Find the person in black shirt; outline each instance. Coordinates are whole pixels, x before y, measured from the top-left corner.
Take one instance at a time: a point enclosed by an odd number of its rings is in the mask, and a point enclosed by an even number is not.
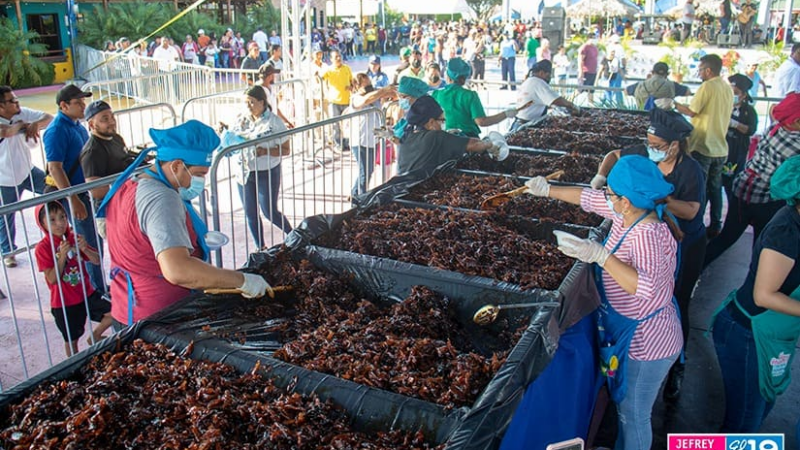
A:
[[[115,116],[109,104],[100,99],[88,105],[85,110],[85,117],[89,125],[90,135],[80,154],[80,162],[87,182],[122,172],[135,160],[136,156],[128,152],[123,138],[117,133]],[[108,185],[90,190],[92,201],[95,209],[99,206],[109,189]],[[105,233],[103,223],[98,220],[98,231],[102,238]]]
[[[693,129],[692,125],[677,112],[654,108],[651,112],[651,124],[647,133],[648,145],[636,145],[609,153],[603,160],[597,174],[591,183],[593,188],[600,189],[605,182],[605,178],[618,158],[630,155],[639,155],[648,157],[656,163],[667,181],[674,185],[675,190],[666,200],[667,210],[675,216],[683,236],[680,244],[680,255],[677,278],[674,293],[679,307],[684,339],[684,351],[687,345],[690,326],[689,319],[689,305],[694,287],[701,273],[707,241],[703,219],[706,202],[705,179],[701,166],[689,155],[688,138]],[[670,371],[664,391],[664,400],[675,400],[679,396],[684,374],[684,364],[678,360]]]
[[[753,84],[748,76],[741,74],[735,74],[728,78],[734,93],[734,107],[729,127],[726,136],[729,151],[727,160],[723,168],[723,175],[722,180],[730,204],[733,195],[732,190],[733,179],[744,170],[751,138],[756,133],[758,122],[758,115],[752,104],[752,100],[749,96],[749,91]]]
[[[264,61],[261,60],[259,48],[257,44],[251,44],[248,50],[248,54],[243,60],[241,66],[241,70],[247,70],[258,71]],[[253,85],[255,81],[258,77],[258,73],[247,73],[243,72],[241,75],[243,81],[247,82],[248,85]]]

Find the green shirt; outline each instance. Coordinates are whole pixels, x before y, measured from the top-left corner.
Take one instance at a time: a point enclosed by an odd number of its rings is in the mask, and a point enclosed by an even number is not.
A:
[[[460,129],[466,136],[478,138],[480,134],[480,127],[475,123],[475,119],[487,117],[477,92],[466,89],[462,86],[457,84],[450,84],[446,88],[434,91],[431,96],[437,101],[444,111],[446,120],[445,129]]]
[[[535,58],[537,50],[540,46],[538,39],[532,37],[527,40],[526,46],[526,50],[528,58]]]

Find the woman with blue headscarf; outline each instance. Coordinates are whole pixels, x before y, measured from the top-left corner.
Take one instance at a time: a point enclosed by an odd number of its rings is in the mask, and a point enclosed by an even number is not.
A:
[[[690,328],[689,307],[694,287],[701,273],[707,243],[705,226],[703,220],[706,202],[704,174],[698,162],[689,155],[688,138],[694,128],[680,113],[654,108],[650,113],[651,124],[647,131],[647,145],[638,144],[610,152],[605,158],[591,184],[593,188],[600,189],[605,183],[607,174],[619,158],[634,155],[646,156],[655,163],[667,181],[674,186],[674,192],[665,199],[666,210],[674,215],[683,235],[680,245],[680,253],[678,275],[674,291],[679,307],[684,340],[684,351],[686,347]],[[672,401],[679,397],[684,375],[685,364],[678,360],[670,371],[663,394],[665,400]]]
[[[649,450],[652,442],[651,416],[652,408],[664,378],[679,355],[683,344],[683,336],[673,293],[677,260],[677,244],[674,234],[681,234],[675,224],[664,214],[666,207],[662,201],[675,190],[649,158],[636,155],[620,158],[608,176],[608,187],[605,191],[576,187],[550,186],[544,177],[534,177],[526,183],[529,193],[536,196],[553,198],[579,205],[586,211],[598,214],[612,221],[612,227],[604,244],[557,231],[559,248],[564,254],[595,265],[595,281],[602,301],[598,312],[598,336],[602,367],[612,398],[617,405],[620,431],[615,449],[620,450]]]
[[[499,152],[499,148],[495,143],[456,135],[443,131],[443,127],[445,120],[444,111],[432,97],[425,95],[416,100],[405,116],[404,127],[398,136],[400,143],[398,147],[398,175],[415,170],[435,168],[447,161],[459,158],[466,152],[474,153],[486,151],[496,156]]]
[[[721,432],[732,433],[756,433],[774,405],[777,397],[788,388],[791,380],[790,371],[792,360],[800,334],[800,222],[800,156],[794,156],[782,163],[770,179],[770,194],[773,199],[788,203],[775,214],[755,240],[749,271],[742,286],[729,294],[716,313],[713,326],[713,338],[724,384],[726,410]]]
[[[499,123],[508,118],[514,118],[518,112],[518,108],[512,108],[494,115],[487,116],[477,92],[464,88],[465,84],[471,75],[471,68],[469,64],[459,57],[448,60],[446,74],[449,83],[446,88],[437,90],[432,93],[433,97],[444,110],[447,120],[445,129],[459,129],[465,136],[477,138],[480,134],[480,127],[488,127]]]

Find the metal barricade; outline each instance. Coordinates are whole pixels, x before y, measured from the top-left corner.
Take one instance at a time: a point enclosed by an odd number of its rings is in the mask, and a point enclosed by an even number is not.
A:
[[[69,205],[73,204],[72,196],[88,197],[89,190],[112,184],[116,176],[109,177],[6,205],[0,206],[0,220],[6,220],[9,215],[15,215],[16,240],[21,246],[16,252],[19,266],[12,269],[2,265],[2,293],[6,300],[7,307],[0,309],[0,332],[4,338],[0,342],[5,359],[3,367],[0,371],[0,392],[61,361],[66,357],[64,342],[54,323],[55,317],[49,313],[51,292],[37,264],[35,245],[45,236],[39,225],[34,210],[39,206],[56,201]],[[56,277],[60,281],[74,284],[84,280],[84,274],[77,271]],[[102,291],[107,292],[106,286],[108,278],[102,259],[102,245],[97,246],[101,255]],[[74,251],[67,254],[67,258],[75,258],[80,265],[86,262],[81,252]],[[78,230],[75,217],[69,212],[68,221],[74,234]],[[77,340],[83,348],[87,341],[81,336],[74,336],[67,332],[68,340]],[[94,216],[92,201],[84,202],[91,221]],[[51,246],[40,250],[52,258],[57,249]],[[57,298],[63,298],[62,282],[54,287]],[[82,288],[84,307],[88,315],[88,292]],[[50,224],[51,215],[46,207],[43,220]],[[94,242],[101,242],[95,231],[93,238]],[[94,343],[94,337],[90,336],[89,341]],[[58,314],[64,314],[63,307]]]
[[[221,267],[236,268],[245,263],[248,255],[260,249],[282,242],[287,231],[308,216],[343,212],[351,207],[351,197],[382,183],[393,175],[396,170],[385,139],[375,136],[375,129],[383,126],[385,118],[381,110],[370,108],[228,147],[216,154],[209,173],[211,229],[230,235],[231,243],[215,255],[215,264]],[[253,152],[255,148],[270,149],[274,154],[278,142],[283,142],[288,155],[282,157],[279,164],[277,157],[263,158],[257,170],[250,172],[245,170],[239,159],[243,152]],[[335,137],[334,142],[324,142],[319,136]],[[331,129],[330,134],[319,133],[323,129]],[[310,146],[312,158],[304,150]],[[359,175],[363,181],[358,185]]]
[[[122,136],[129,149],[137,147],[142,148],[150,143],[149,128],[163,129],[173,127],[178,125],[176,112],[172,105],[165,103],[156,104],[136,107],[114,112],[117,124],[117,133]]]

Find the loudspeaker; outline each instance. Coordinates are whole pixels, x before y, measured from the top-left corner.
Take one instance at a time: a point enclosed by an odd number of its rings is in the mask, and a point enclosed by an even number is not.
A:
[[[660,43],[662,38],[661,32],[651,31],[645,31],[642,35],[643,44],[648,45],[656,45]]]
[[[542,16],[543,22],[545,18],[559,18],[563,21],[566,17],[566,13],[564,8],[560,7],[547,7],[543,9]]]
[[[564,34],[563,30],[553,30],[549,31],[542,31],[542,38],[547,38],[550,43],[550,47],[554,52],[559,46],[564,45]]]
[[[736,34],[721,34],[717,36],[717,45],[722,47],[723,46],[731,46],[731,47],[740,45],[741,39],[740,35]]]

